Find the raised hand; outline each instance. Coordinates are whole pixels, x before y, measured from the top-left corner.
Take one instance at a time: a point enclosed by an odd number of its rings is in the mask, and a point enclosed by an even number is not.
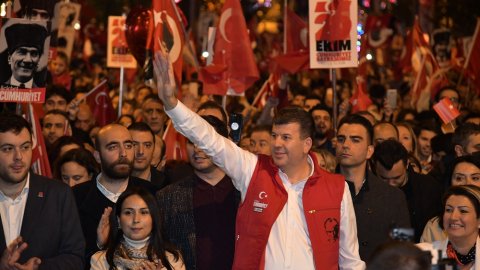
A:
[[[16,265],[18,260],[20,257],[22,252],[28,247],[27,243],[23,242],[21,235],[11,242],[8,246],[4,251],[0,260],[0,270],[15,270],[17,269]]]
[[[170,60],[168,54],[162,51],[157,51],[154,56],[153,62],[154,72],[154,76],[156,80],[157,87],[159,98],[163,101],[165,109],[169,110],[175,107],[178,101],[175,95],[176,87],[174,73],[172,65]]]
[[[97,230],[97,245],[99,248],[104,246],[107,242],[110,230],[110,222],[109,218],[112,211],[112,207],[108,207],[106,208],[105,208],[98,225]]]

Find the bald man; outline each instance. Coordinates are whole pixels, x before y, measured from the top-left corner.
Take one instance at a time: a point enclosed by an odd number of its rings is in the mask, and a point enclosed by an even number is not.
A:
[[[102,214],[109,215],[113,206],[116,202],[119,196],[126,190],[134,186],[138,186],[143,187],[155,194],[156,189],[150,182],[131,176],[134,159],[134,147],[132,137],[127,128],[118,124],[110,124],[100,129],[95,139],[96,148],[94,155],[97,160],[101,165],[101,172],[91,180],[75,186],[73,190],[76,200],[86,244],[86,261],[90,262],[90,256],[100,249],[96,242],[105,243],[105,238],[97,239],[97,228]]]

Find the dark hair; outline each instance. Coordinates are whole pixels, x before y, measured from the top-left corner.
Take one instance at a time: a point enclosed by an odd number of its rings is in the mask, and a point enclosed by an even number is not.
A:
[[[150,94],[148,95],[144,98],[142,106],[148,101],[150,100],[152,101],[163,105],[163,103],[158,96],[159,95],[154,94]]]
[[[313,139],[314,125],[313,120],[309,113],[302,108],[298,106],[288,106],[278,111],[277,115],[273,118],[273,125],[283,125],[293,123],[298,123],[300,127],[300,134],[302,139],[305,139],[309,137]]]
[[[55,162],[53,167],[54,169],[54,178],[62,181],[61,174],[61,168],[65,163],[70,162],[75,162],[86,169],[90,177],[92,177],[100,172],[99,164],[96,161],[94,157],[91,152],[82,148],[72,149],[68,151],[63,155],[58,158]]]
[[[408,242],[395,241],[391,241],[381,245],[375,249],[368,262],[367,270],[425,270],[431,268],[431,256],[428,252],[423,251],[412,243]]]
[[[68,103],[72,100],[72,96],[71,94],[64,86],[60,85],[56,84],[58,85],[51,85],[47,86],[45,96],[45,100],[47,100],[51,97],[56,95],[61,97],[66,100],[67,104]]]
[[[369,120],[362,116],[357,114],[353,114],[345,116],[338,125],[338,129],[339,129],[345,124],[355,124],[363,126],[366,129],[368,138],[367,139],[367,143],[368,141],[371,146],[373,143],[373,127]]]
[[[166,240],[162,232],[162,227],[160,213],[157,203],[154,197],[150,192],[143,188],[137,187],[131,187],[121,194],[116,203],[113,210],[113,219],[110,220],[110,231],[108,243],[107,245],[106,256],[107,261],[110,266],[110,269],[116,269],[116,267],[113,260],[114,254],[121,242],[123,237],[123,231],[119,228],[117,220],[120,218],[122,206],[126,199],[131,196],[138,195],[146,204],[152,219],[152,230],[147,245],[147,255],[149,260],[153,261],[154,256],[160,259],[164,267],[170,270],[173,269],[166,256],[166,252],[171,253],[177,262],[180,258],[180,253],[173,245]]]
[[[17,135],[24,129],[28,129],[27,130],[31,136],[32,132],[32,129],[30,124],[27,120],[20,116],[12,113],[5,112],[0,114],[0,133],[5,133],[10,131]]]
[[[208,115],[204,115],[206,116],[200,116],[204,119],[214,128],[216,132],[224,137],[228,138],[228,129],[226,123],[214,116]]]
[[[61,148],[67,145],[75,144],[79,146],[79,148],[84,148],[84,146],[82,142],[77,138],[72,136],[61,136],[61,137],[57,139],[49,149],[48,155],[50,164],[54,164],[55,163],[57,158],[59,158],[59,153],[61,152]]]
[[[202,110],[209,109],[214,109],[219,110],[222,115],[223,119],[219,119],[227,123],[228,119],[227,120],[227,115],[223,107],[216,102],[211,100],[209,100],[201,104],[197,110],[197,113]]]
[[[442,213],[439,217],[439,224],[442,229],[444,229],[443,222],[443,213],[445,213],[445,209],[447,200],[453,195],[458,196],[463,196],[467,198],[471,202],[474,207],[477,219],[480,217],[480,187],[473,185],[462,185],[458,186],[452,186],[445,192],[442,203]]]
[[[461,163],[469,163],[475,166],[480,169],[480,155],[476,154],[477,155],[468,155],[462,156],[455,158],[449,167],[447,172],[446,172],[449,178],[448,177],[449,184],[451,184],[451,180],[453,176],[453,172],[454,172],[457,165]]]
[[[155,134],[148,124],[147,124],[143,122],[133,122],[128,128],[129,131],[135,131],[148,132],[152,135],[153,141],[154,144],[155,142]]]
[[[69,119],[67,113],[64,111],[56,109],[54,109],[49,111],[44,114],[44,118],[48,115],[61,115],[68,121]]]
[[[129,114],[123,114],[119,117],[118,118],[116,122],[118,124],[120,124],[120,120],[125,117],[130,119],[132,124],[135,123],[135,120],[133,116]]]
[[[414,115],[414,119],[417,114],[417,112],[415,110],[411,109],[403,109],[401,110],[400,110],[396,118],[396,122],[399,122],[406,121],[405,118],[408,114],[412,114]]]
[[[460,96],[459,92],[456,88],[455,86],[445,86],[438,90],[437,94],[435,96],[434,101],[436,102],[440,101],[440,97],[443,91],[448,90],[452,91],[456,93],[458,97],[459,98],[458,103],[460,103]]]
[[[480,125],[479,125],[472,123],[463,123],[465,124],[461,125],[456,129],[452,138],[452,144],[455,145],[460,145],[463,149],[467,146],[469,138],[469,136],[473,135],[480,134]]]
[[[270,134],[272,131],[272,125],[257,125],[252,128],[250,132],[250,137],[252,133],[257,132],[266,132]]]
[[[326,111],[331,117],[332,113],[332,109],[329,107],[325,105],[321,104],[318,104],[316,105],[309,110],[309,114],[312,115],[313,112],[319,110]]]
[[[406,167],[408,164],[408,153],[404,146],[400,142],[393,140],[386,140],[376,145],[372,160],[374,163],[379,162],[386,170],[391,170],[396,163],[401,160]]]

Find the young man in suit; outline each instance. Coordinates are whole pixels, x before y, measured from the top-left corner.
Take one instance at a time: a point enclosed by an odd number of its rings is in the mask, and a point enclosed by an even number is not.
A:
[[[85,244],[73,195],[69,187],[61,183],[29,172],[32,159],[32,132],[29,124],[22,116],[12,115],[0,115],[0,215],[1,219],[0,248],[2,255],[0,262],[0,269],[83,269],[84,264],[83,255]]]

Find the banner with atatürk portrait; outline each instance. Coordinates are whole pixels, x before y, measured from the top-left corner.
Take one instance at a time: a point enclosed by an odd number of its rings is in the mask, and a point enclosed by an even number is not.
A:
[[[45,98],[45,89],[50,39],[50,22],[46,21],[37,21],[22,19],[3,19],[1,22],[0,39],[0,102],[39,103],[43,103]]]

